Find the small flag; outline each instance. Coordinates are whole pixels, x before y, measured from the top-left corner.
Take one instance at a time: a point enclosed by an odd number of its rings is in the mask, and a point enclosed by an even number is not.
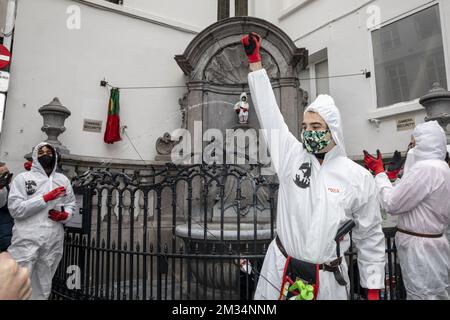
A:
[[[120,118],[119,114],[120,110],[120,105],[119,101],[120,97],[119,90],[118,88],[112,88],[111,90],[109,103],[107,120],[105,133],[104,136],[104,142],[108,144],[113,144],[113,143],[121,140],[120,133]]]

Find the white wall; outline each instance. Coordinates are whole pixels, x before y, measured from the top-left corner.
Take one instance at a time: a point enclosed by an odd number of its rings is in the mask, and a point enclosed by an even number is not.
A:
[[[158,0],[124,0],[123,6],[140,10],[154,14],[158,16],[188,24],[198,27],[202,29],[217,21],[217,0],[196,0],[192,1],[174,0],[166,0],[162,1]]]
[[[281,12],[282,8],[282,1],[264,0],[249,0],[249,15],[259,18],[264,19],[274,24],[278,25],[278,18]]]
[[[14,172],[22,171],[23,157],[34,145],[46,138],[45,134],[41,132],[42,119],[37,110],[57,96],[73,114],[66,122],[67,131],[60,136],[62,143],[69,148],[72,154],[91,156],[130,159],[140,159],[125,136],[122,141],[113,145],[106,145],[103,141],[103,133],[82,132],[83,118],[102,120],[104,131],[109,94],[107,90],[98,84],[104,77],[115,86],[170,85],[185,85],[184,75],[173,58],[175,54],[181,54],[194,35],[66,0],[20,0],[15,32],[13,59],[11,69],[11,82],[3,130],[0,139],[0,160],[7,162]],[[184,88],[170,89],[130,90],[121,92],[121,123],[128,126],[128,134],[144,159],[148,160],[155,159],[155,140],[164,133],[179,127],[181,122],[178,101],[184,92]],[[66,26],[68,6],[74,4],[81,8],[81,30],[69,30]]]

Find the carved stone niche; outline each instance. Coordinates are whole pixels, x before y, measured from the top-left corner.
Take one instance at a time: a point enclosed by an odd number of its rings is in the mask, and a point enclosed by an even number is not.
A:
[[[303,114],[303,100],[299,84],[299,72],[305,68],[308,62],[308,51],[303,48],[297,48],[291,39],[278,27],[264,20],[252,17],[235,17],[222,20],[208,27],[195,37],[188,46],[183,54],[175,56],[176,61],[188,78],[187,82],[188,90],[180,101],[180,108],[183,115],[182,127],[189,131],[193,140],[194,122],[201,121],[203,132],[209,129],[219,129],[225,138],[226,129],[231,129],[236,126],[237,120],[233,107],[242,92],[247,92],[249,99],[250,106],[249,115],[249,128],[260,129],[248,86],[247,77],[250,68],[241,43],[241,37],[251,32],[255,32],[262,36],[261,53],[264,67],[270,77],[277,101],[286,122],[291,132],[298,138]]]

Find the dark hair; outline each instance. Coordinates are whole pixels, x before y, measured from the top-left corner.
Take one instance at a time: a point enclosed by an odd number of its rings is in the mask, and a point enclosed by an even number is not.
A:
[[[48,144],[43,144],[45,145],[40,146],[38,150],[43,150],[41,149],[46,148],[50,150],[51,150],[53,157],[57,156],[56,155],[56,150],[52,145]]]
[[[53,158],[52,163],[52,168],[56,167],[55,166],[55,164],[58,168],[58,163],[55,162],[57,157],[57,151],[52,145],[48,144],[45,144],[38,148],[40,149],[37,150],[41,150],[46,147],[47,148],[50,150],[51,150]]]
[[[446,154],[446,156],[445,161],[448,162],[450,162],[450,156],[448,151]]]

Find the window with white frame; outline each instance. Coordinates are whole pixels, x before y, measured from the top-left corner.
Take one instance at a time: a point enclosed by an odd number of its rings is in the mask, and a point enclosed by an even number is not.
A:
[[[329,75],[328,64],[328,60],[324,60],[314,64],[315,69],[316,95],[325,94],[329,94]]]
[[[407,17],[382,27],[372,32],[372,39],[374,55],[377,98],[377,104],[378,108],[389,106],[401,102],[414,100],[426,94],[431,88],[434,82],[439,82],[443,88],[447,88],[447,81],[441,25],[438,5],[434,5]]]
[[[398,27],[397,25],[392,25],[391,28],[385,28],[381,30],[380,35],[381,39],[380,39],[382,50],[387,51],[398,47],[402,44],[401,43]]]
[[[323,49],[309,56],[309,64],[308,68],[304,70],[299,74],[300,82],[300,86],[304,91],[308,92],[309,102],[313,101],[318,95],[323,94],[330,94],[329,83],[329,73],[328,62],[327,49]]]
[[[231,12],[231,5],[230,0],[218,0],[218,8],[217,17],[218,21],[228,18],[231,16],[248,16],[248,0],[232,0],[234,5],[234,12]]]

